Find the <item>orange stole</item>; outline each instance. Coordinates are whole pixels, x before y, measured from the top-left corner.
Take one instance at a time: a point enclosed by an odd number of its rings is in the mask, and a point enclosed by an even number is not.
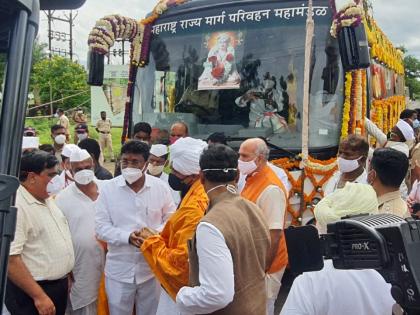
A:
[[[109,315],[108,301],[105,286],[105,276],[103,272],[101,279],[98,293],[97,308],[97,315]],[[98,239],[97,241],[99,242],[106,252],[107,250],[107,243]]]
[[[273,185],[278,186],[282,190],[285,195],[287,200],[287,195],[286,190],[283,184],[274,172],[270,167],[266,165],[262,170],[252,176],[247,177],[245,186],[241,194],[245,198],[255,203],[258,199],[261,194],[268,186]],[[286,244],[284,234],[284,232],[282,232],[276,257],[274,259],[267,273],[274,273],[280,270],[287,265],[288,261],[288,257]],[[287,212],[285,210],[285,218]]]
[[[204,214],[208,206],[208,198],[199,180],[197,180],[191,187],[186,195],[183,199],[177,211],[170,217],[163,230],[160,234],[148,238],[140,248],[143,253],[145,258],[156,277],[169,295],[175,300],[176,295],[181,287],[188,285],[189,275],[188,250],[187,241],[193,237],[197,226]]]

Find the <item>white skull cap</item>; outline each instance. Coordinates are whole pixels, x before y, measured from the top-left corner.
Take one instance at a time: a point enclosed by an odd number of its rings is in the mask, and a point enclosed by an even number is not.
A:
[[[152,145],[150,150],[150,154],[154,155],[155,156],[160,157],[168,154],[168,150],[167,146],[166,146],[162,144],[155,144],[157,145]]]
[[[87,150],[78,148],[72,152],[70,158],[70,162],[79,162],[84,161],[91,158],[91,155],[89,154]]]
[[[77,145],[73,144],[68,144],[64,145],[64,146],[61,154],[66,157],[69,158],[74,150],[80,149]]]

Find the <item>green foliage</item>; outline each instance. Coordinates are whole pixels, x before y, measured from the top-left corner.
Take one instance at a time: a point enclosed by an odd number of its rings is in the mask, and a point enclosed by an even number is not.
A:
[[[50,59],[44,59],[34,64],[31,79],[31,86],[35,93],[34,94],[39,95],[40,102],[42,104],[50,102],[50,99],[57,100],[74,95],[80,92],[87,91],[87,92],[67,99],[63,101],[54,104],[55,109],[59,107],[64,109],[64,110],[73,108],[89,100],[89,89],[86,80],[86,71],[81,65],[66,58],[58,56],[54,56]]]
[[[416,97],[420,97],[420,59],[419,61],[416,57],[409,55],[404,58],[405,74],[406,84],[409,88],[410,94],[410,98],[415,99]]]
[[[34,65],[42,60],[47,58],[47,56],[45,52],[47,45],[46,43],[40,43],[38,39],[36,39],[34,43],[33,52],[33,65]],[[6,53],[1,53],[0,56],[0,83],[2,83],[4,79],[6,60]]]

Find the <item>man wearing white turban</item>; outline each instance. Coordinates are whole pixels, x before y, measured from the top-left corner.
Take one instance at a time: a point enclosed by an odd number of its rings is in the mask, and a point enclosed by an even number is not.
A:
[[[388,141],[385,134],[373,123],[370,120],[366,119],[365,124],[368,134],[369,134],[376,138],[380,147],[391,148],[400,152],[401,152],[408,157],[410,156],[410,151],[415,143],[415,139],[414,130],[411,124],[411,119],[400,119],[396,125],[392,129],[390,134],[390,138]],[[407,199],[408,193],[408,188],[404,180],[400,187],[400,192],[403,199]]]
[[[199,162],[200,157],[207,144],[202,141],[188,137],[179,139],[170,146],[171,170],[169,181],[171,188],[182,193],[182,200],[177,210],[168,221],[160,234],[156,234],[148,229],[144,229],[141,234],[144,242],[141,247],[143,254],[151,269],[163,288],[161,292],[157,315],[180,314],[174,301],[180,288],[188,285],[189,275],[189,269],[187,241],[192,238],[199,222],[203,216],[208,206],[208,198],[203,186],[200,181],[199,176],[200,169]]]
[[[75,281],[71,288],[69,296],[68,311],[69,315],[97,315],[97,301],[100,281],[104,269],[105,259],[105,253],[104,249],[96,239],[95,226],[95,205],[100,192],[100,185],[94,174],[94,164],[91,156],[85,149],[76,149],[71,153],[70,160],[71,168],[75,181],[59,193],[56,198],[56,203],[66,217],[72,238],[75,255],[75,265],[72,272]]]
[[[376,315],[391,314],[395,302],[390,293],[391,288],[377,271],[371,269],[363,270],[338,270],[334,268],[331,260],[325,260],[323,270],[312,272],[306,272],[296,278],[281,312],[281,315],[313,314],[332,315],[338,314],[343,315]],[[347,182],[344,188],[337,190],[319,202],[315,209],[315,216],[317,220],[317,226],[321,233],[325,233],[327,224],[340,220],[342,216],[361,214],[377,213],[378,204],[375,191],[369,185]]]
[[[365,126],[367,131],[369,135],[373,136],[377,141],[380,147],[385,147],[392,148],[403,153],[408,157],[410,150],[414,144],[415,137],[413,128],[407,120],[400,119],[391,131],[389,141],[383,131],[378,128],[373,122],[366,118],[365,121]]]

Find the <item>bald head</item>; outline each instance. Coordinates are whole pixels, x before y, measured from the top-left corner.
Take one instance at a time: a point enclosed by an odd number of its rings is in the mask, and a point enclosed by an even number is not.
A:
[[[239,152],[239,159],[244,162],[254,161],[257,166],[256,172],[259,170],[266,165],[269,157],[269,150],[266,144],[263,139],[257,138],[252,138],[243,142],[240,147]]]
[[[247,153],[251,154],[255,156],[260,156],[267,161],[269,156],[269,150],[266,144],[263,139],[257,138],[252,138],[245,141],[241,144],[240,151],[240,155],[242,150],[244,154]]]
[[[176,122],[171,126],[170,135],[170,142],[173,143],[180,138],[183,138],[188,137],[189,133],[187,124],[183,122]]]
[[[182,122],[175,122],[171,127],[171,135],[174,136],[183,137],[187,137],[188,135],[188,127],[186,123]]]

